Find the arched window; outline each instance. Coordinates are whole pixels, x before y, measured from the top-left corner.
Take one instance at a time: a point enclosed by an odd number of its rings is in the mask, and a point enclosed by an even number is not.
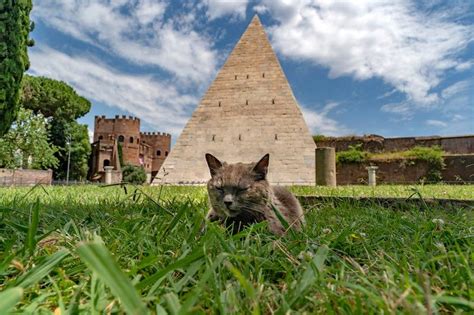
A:
[[[120,142],[124,142],[124,137],[125,136],[121,135],[118,137],[118,141]]]
[[[159,150],[157,150],[156,153],[157,156],[161,156],[161,151]]]
[[[98,138],[98,140],[102,140],[103,138],[103,136],[101,134]]]
[[[103,166],[106,167],[106,166],[110,166],[110,160],[106,159],[103,161]]]
[[[140,142],[140,141],[137,137],[137,144],[141,143]]]
[[[165,151],[165,156],[168,156],[168,151]]]
[[[134,139],[135,138],[131,137],[129,138],[129,142],[133,144],[134,143]]]

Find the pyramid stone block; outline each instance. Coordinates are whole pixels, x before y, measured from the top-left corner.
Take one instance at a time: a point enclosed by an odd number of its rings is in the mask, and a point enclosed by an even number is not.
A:
[[[308,185],[315,183],[315,145],[296,100],[258,17],[255,16],[192,115],[178,139],[174,147],[154,180],[153,184],[190,184],[205,183],[210,177],[204,154],[209,153],[228,163],[243,162],[257,162],[265,153],[270,153],[269,181],[274,184],[289,185],[295,184]]]

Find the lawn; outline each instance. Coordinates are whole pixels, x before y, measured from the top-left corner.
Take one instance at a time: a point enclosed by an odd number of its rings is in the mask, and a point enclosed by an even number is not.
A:
[[[255,314],[286,313],[291,310],[295,313],[397,313],[422,314],[474,312],[474,213],[470,211],[445,211],[441,209],[398,211],[384,209],[375,204],[371,207],[343,204],[305,208],[307,224],[303,232],[279,238],[267,232],[265,223],[254,226],[237,235],[230,235],[218,225],[212,224],[202,229],[207,206],[205,189],[201,187],[148,187],[138,191],[130,185],[126,191],[119,187],[76,186],[72,187],[4,188],[0,190],[0,315],[9,309],[21,312],[101,313],[105,310],[112,313],[124,312],[171,314],[188,313]],[[422,197],[473,199],[473,186],[381,186],[374,189],[358,186],[333,189],[291,188],[300,194],[363,196],[374,195],[408,197],[416,190]]]

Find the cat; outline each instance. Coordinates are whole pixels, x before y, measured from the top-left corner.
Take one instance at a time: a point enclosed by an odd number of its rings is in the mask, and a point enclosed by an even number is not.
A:
[[[269,164],[269,154],[267,154],[256,163],[243,164],[245,163],[228,164],[220,161],[208,152],[205,156],[212,177],[207,184],[208,194],[211,207],[207,215],[208,221],[218,221],[228,227],[232,227],[232,232],[236,233],[249,225],[266,220],[270,231],[277,235],[284,235],[286,230],[274,211],[273,207],[277,209],[293,229],[299,231],[304,223],[304,217],[302,208],[295,196],[283,187],[271,186],[266,178]]]

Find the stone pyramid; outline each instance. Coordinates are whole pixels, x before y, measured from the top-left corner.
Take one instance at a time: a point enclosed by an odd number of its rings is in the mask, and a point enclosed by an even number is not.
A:
[[[190,118],[171,152],[154,180],[152,184],[203,184],[211,177],[205,159],[205,153],[211,153],[221,160],[229,163],[240,162],[257,162],[265,153],[270,153],[269,180],[272,184],[289,185],[295,184],[306,185],[315,184],[315,145],[296,100],[258,17],[255,16]]]

